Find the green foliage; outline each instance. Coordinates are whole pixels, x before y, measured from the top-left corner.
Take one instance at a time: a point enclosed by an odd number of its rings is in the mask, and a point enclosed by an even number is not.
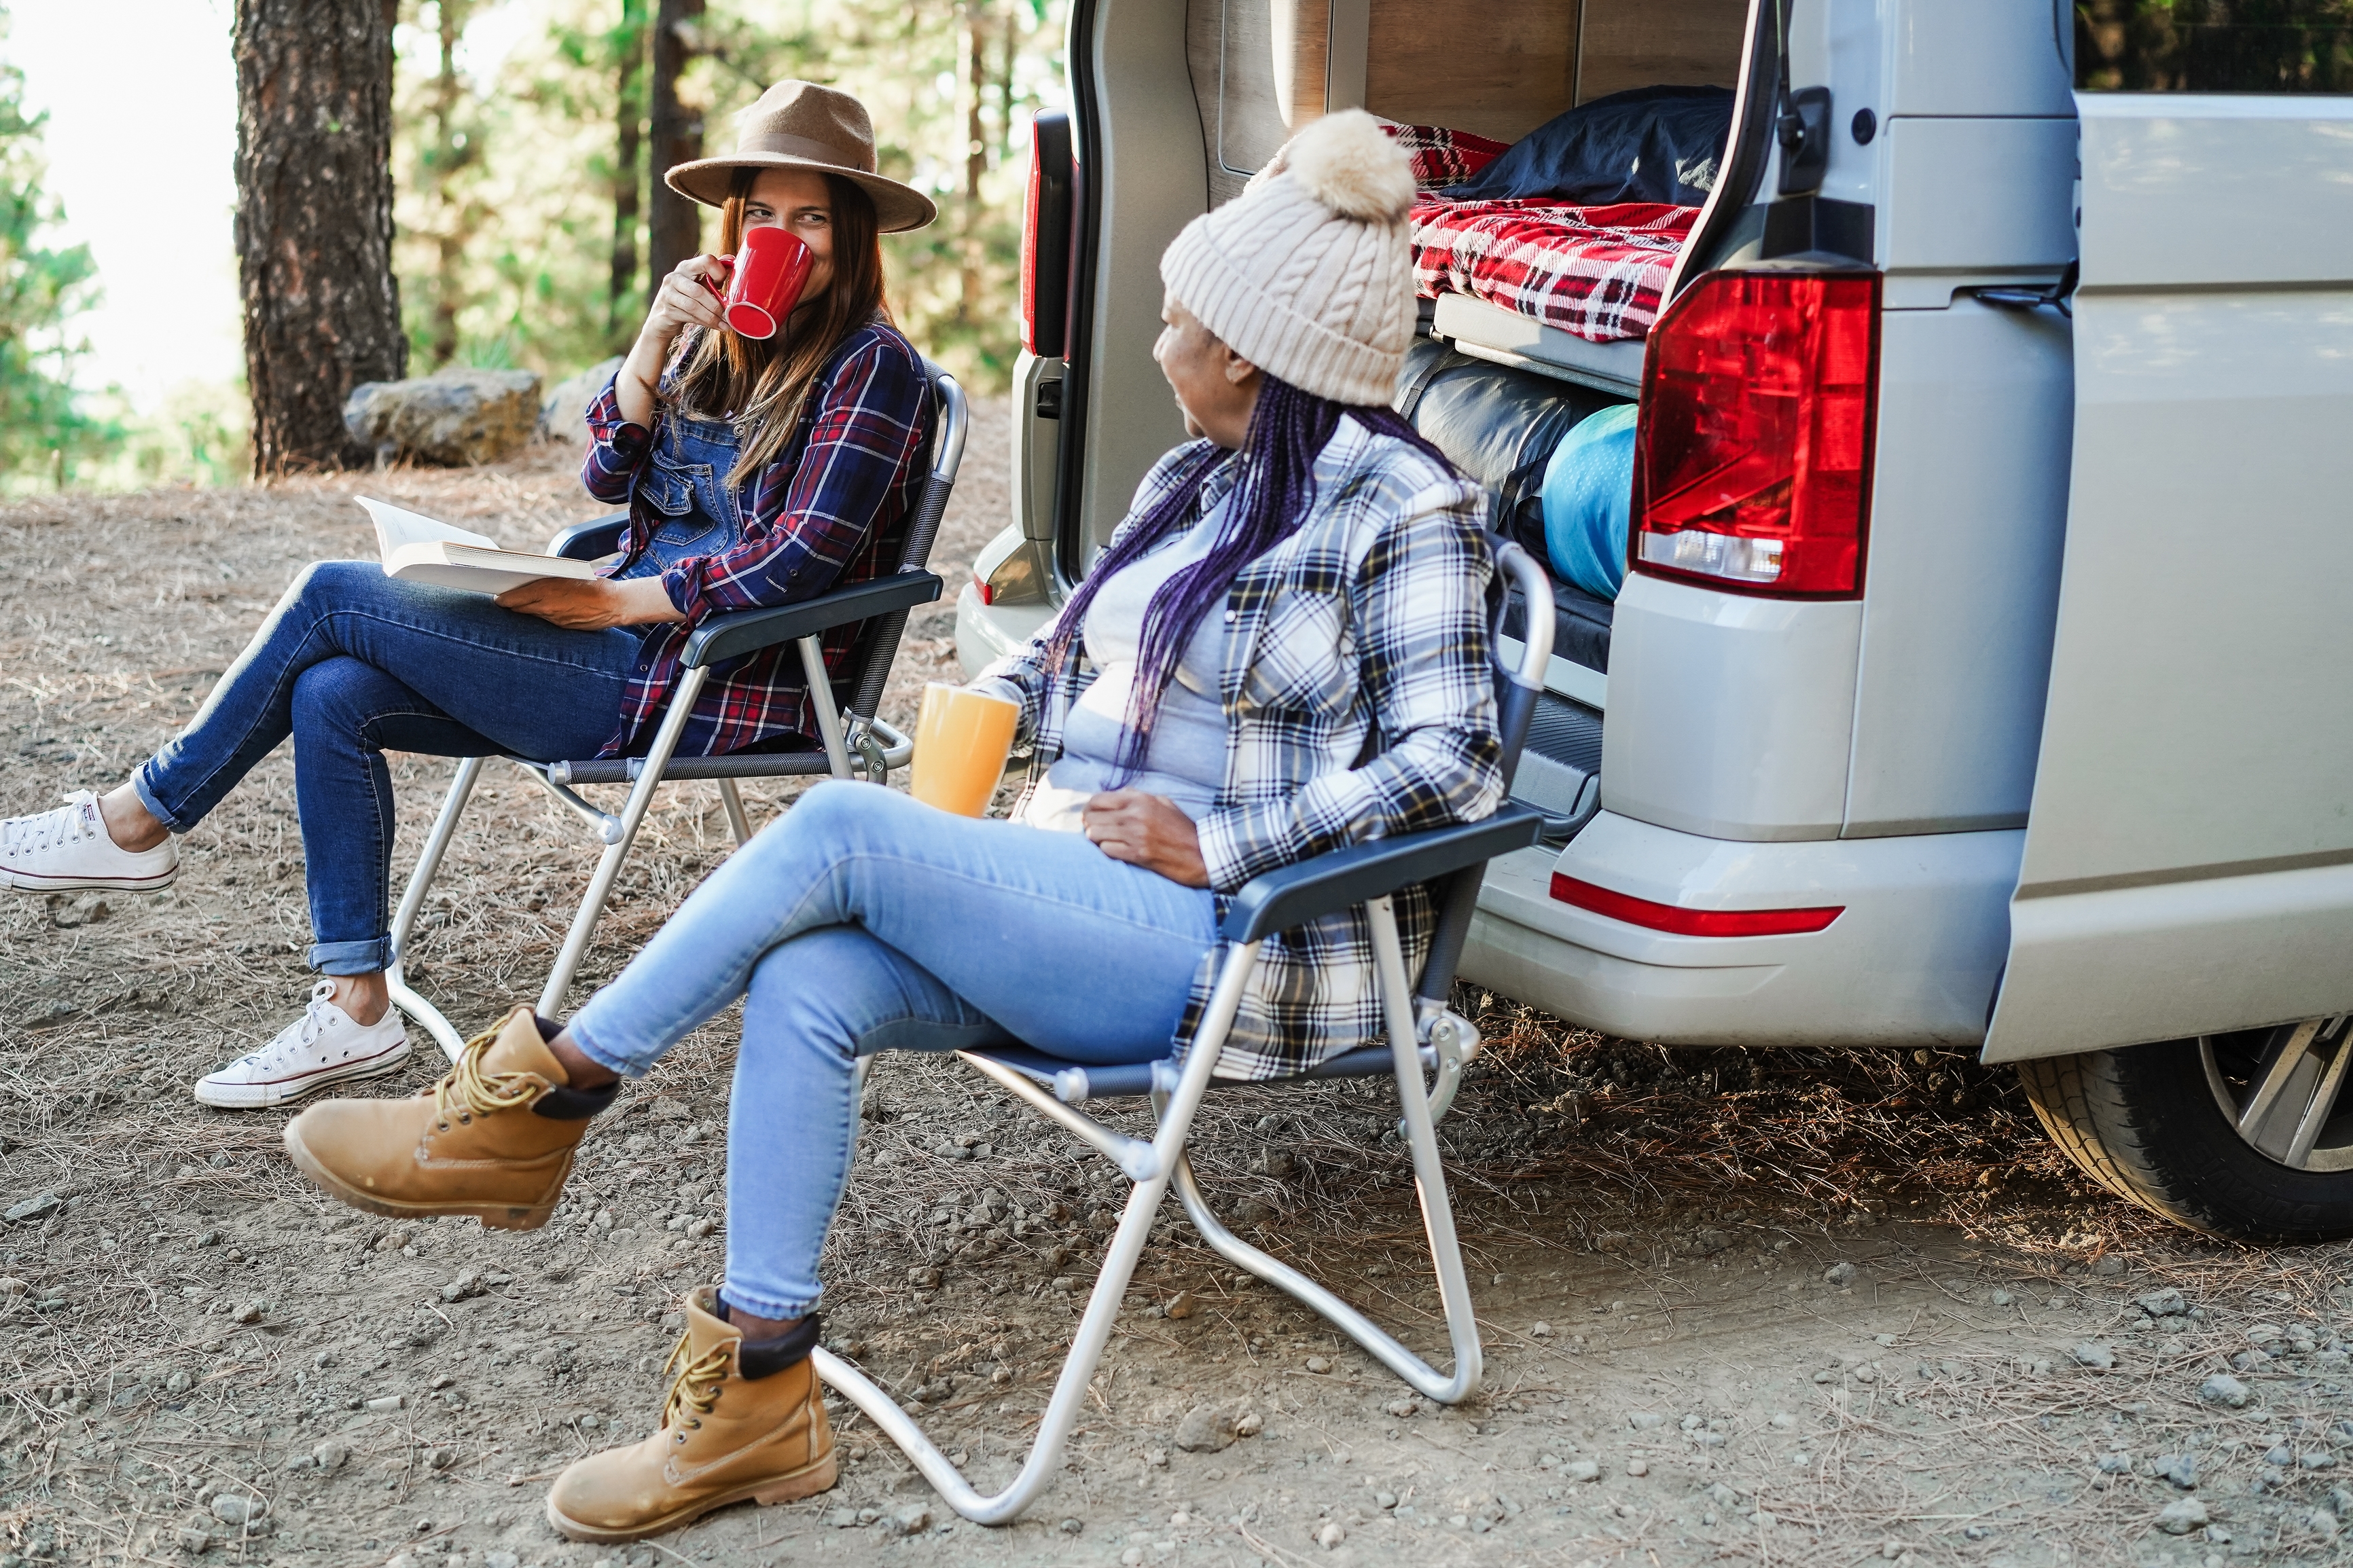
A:
[[[73,381],[74,364],[87,345],[75,331],[75,320],[100,301],[95,268],[86,246],[53,247],[48,236],[64,221],[61,206],[45,193],[44,116],[25,113],[22,72],[0,62],[0,484],[11,489],[73,482],[86,465],[103,458],[124,438],[119,422],[91,412]]]
[[[2353,0],[2077,0],[2075,16],[2077,85],[2092,90],[2256,93],[2342,93],[2353,90]]]
[[[644,310],[645,145],[640,135],[624,166],[625,121],[642,125],[651,0],[544,0],[545,28],[518,47],[490,82],[442,71],[440,5],[465,22],[490,15],[501,0],[404,0],[396,134],[396,267],[417,363],[515,363],[556,379],[628,346]],[[925,232],[886,238],[892,308],[913,340],[979,388],[1004,385],[1016,354],[1018,251],[1027,121],[1038,107],[1059,100],[1063,0],[710,0],[681,89],[703,112],[707,152],[733,149],[733,114],[776,80],[798,76],[857,92],[875,118],[881,171],[932,194],[943,218]],[[623,209],[621,192],[637,192],[636,213]]]

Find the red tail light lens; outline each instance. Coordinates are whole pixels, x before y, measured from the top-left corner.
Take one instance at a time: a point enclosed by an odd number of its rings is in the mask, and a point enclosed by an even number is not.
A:
[[[1050,110],[1036,115],[1032,125],[1030,170],[1025,204],[1019,272],[1022,345],[1031,353],[1045,359],[1064,355],[1070,268],[1070,245],[1074,168],[1070,121],[1066,113]]]
[[[1664,904],[1614,891],[1556,871],[1551,876],[1550,895],[1553,899],[1630,924],[1678,935],[1725,937],[1810,933],[1827,929],[1844,911],[1844,905],[1754,910],[1702,910]]]
[[[1651,333],[1638,432],[1631,568],[1651,574],[1768,596],[1852,597],[1862,592],[1876,384],[1880,281],[1877,277],[1725,272],[1703,278],[1675,301]]]

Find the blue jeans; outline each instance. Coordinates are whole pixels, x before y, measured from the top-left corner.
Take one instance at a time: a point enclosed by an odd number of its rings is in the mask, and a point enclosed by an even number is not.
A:
[[[1216,940],[1212,896],[1109,858],[1082,835],[951,816],[872,784],[822,784],[718,868],[615,981],[598,992],[569,1023],[580,1049],[618,1073],[641,1077],[670,1047],[742,995],[746,1005],[730,1108],[725,1300],[762,1318],[798,1318],[818,1304],[818,1253],[848,1176],[858,1120],[852,1088],[857,1058],[881,1049],[955,1050],[1017,1039],[1055,1056],[1092,1063],[1150,1061],[1168,1053],[1199,960]]]
[[[638,665],[641,637],[635,630],[575,631],[496,605],[488,596],[388,579],[375,562],[319,562],[304,569],[185,731],[137,771],[132,783],[146,807],[174,833],[192,828],[283,738],[295,739],[297,798],[314,938],[310,966],[333,975],[375,973],[391,962],[386,903],[396,818],[384,750],[465,757],[512,752],[540,762],[594,757],[617,731],[627,682]]]

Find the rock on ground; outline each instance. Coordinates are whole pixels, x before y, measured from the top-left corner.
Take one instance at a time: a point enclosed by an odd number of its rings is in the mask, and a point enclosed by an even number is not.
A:
[[[386,383],[365,383],[353,389],[344,405],[343,420],[353,437],[386,458],[401,458],[444,466],[468,467],[498,461],[529,443],[539,423],[539,376],[532,372],[451,369],[426,377]]]
[[[1231,1410],[1207,1405],[1196,1406],[1187,1413],[1177,1426],[1175,1440],[1179,1449],[1193,1453],[1219,1452],[1230,1445],[1236,1437],[1236,1417]]]
[[[539,439],[561,442],[575,447],[585,447],[589,437],[585,416],[588,406],[623,363],[621,356],[615,356],[556,383],[541,400],[537,433]]]

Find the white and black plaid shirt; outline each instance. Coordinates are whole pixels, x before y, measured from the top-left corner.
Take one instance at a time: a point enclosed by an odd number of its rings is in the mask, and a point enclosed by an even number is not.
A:
[[[1482,818],[1495,811],[1503,794],[1484,598],[1493,566],[1482,532],[1481,491],[1414,447],[1345,418],[1315,464],[1314,509],[1298,531],[1241,571],[1225,601],[1221,699],[1228,721],[1226,776],[1213,809],[1197,824],[1221,920],[1232,894],[1259,874],[1353,843]],[[1380,1036],[1384,1026],[1367,918],[1356,909],[1268,938],[1218,1068],[1219,1077],[1261,1079],[1290,1075]],[[1031,789],[1060,754],[1063,715],[1095,674],[1076,650],[1058,670],[1041,662],[1051,630],[980,675],[1023,705],[1019,734],[1032,744]],[[1427,893],[1417,886],[1394,900],[1409,974],[1419,974],[1434,917]],[[1123,531],[1161,500],[1198,444],[1166,456],[1141,484]],[[1188,1044],[1206,1008],[1224,948],[1205,954],[1176,1041]],[[1195,519],[1219,503],[1237,480],[1237,463],[1229,458],[1201,486]]]

